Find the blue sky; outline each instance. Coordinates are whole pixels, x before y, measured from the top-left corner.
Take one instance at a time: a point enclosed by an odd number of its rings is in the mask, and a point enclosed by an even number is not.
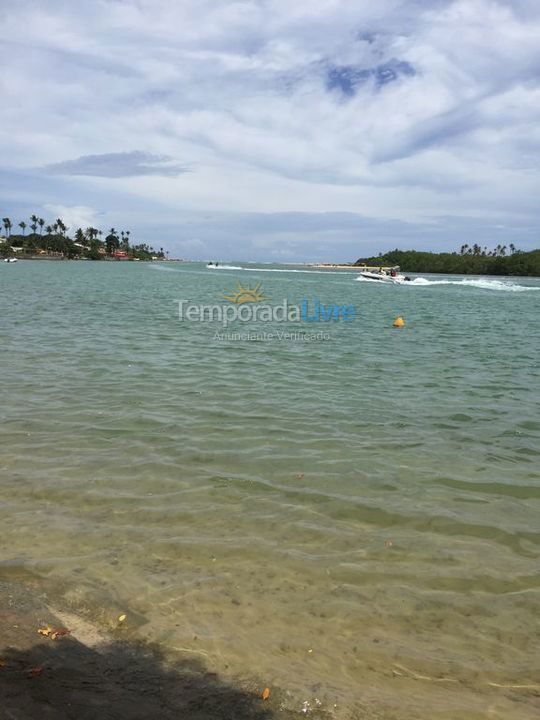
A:
[[[465,242],[514,244],[526,250],[540,245],[539,159],[540,145],[540,2],[534,0],[247,0],[238,3],[221,0],[21,0],[1,5],[2,38],[0,190],[1,212],[17,221],[34,212],[48,219],[61,215],[69,226],[129,227],[133,238],[170,249],[171,255],[194,259],[292,261],[319,260],[345,261],[397,247],[439,250],[456,249]]]

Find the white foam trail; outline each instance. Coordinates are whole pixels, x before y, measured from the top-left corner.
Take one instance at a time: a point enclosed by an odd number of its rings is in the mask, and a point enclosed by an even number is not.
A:
[[[218,270],[240,270],[245,269],[239,266],[225,265],[220,265],[216,266],[212,265],[206,265],[207,269]]]
[[[409,283],[405,283],[405,285],[418,286],[449,285],[453,285],[477,288],[481,289],[514,292],[536,291],[540,290],[540,287],[520,285],[510,281],[494,280],[486,278],[466,278],[458,280],[430,280],[426,278],[420,277],[413,280]]]
[[[490,290],[513,292],[536,291],[540,290],[540,287],[520,285],[509,281],[495,280],[491,280],[487,278],[481,278],[453,280],[448,279],[440,280],[430,280],[421,276],[409,282],[399,283],[399,286],[408,287],[421,287],[441,285],[452,285]],[[372,284],[376,283],[368,278],[357,277],[356,280]],[[397,284],[379,282],[378,285],[386,285],[394,287]]]

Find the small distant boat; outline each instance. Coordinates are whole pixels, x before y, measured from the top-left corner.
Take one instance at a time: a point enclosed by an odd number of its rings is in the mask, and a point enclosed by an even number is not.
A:
[[[13,263],[17,262],[17,258],[12,257],[10,258],[6,258],[5,257],[4,262],[9,263]]]
[[[362,279],[383,284],[403,284],[410,281],[409,277],[399,273],[399,266],[389,267],[382,267],[378,268],[365,266],[361,270],[358,279]]]

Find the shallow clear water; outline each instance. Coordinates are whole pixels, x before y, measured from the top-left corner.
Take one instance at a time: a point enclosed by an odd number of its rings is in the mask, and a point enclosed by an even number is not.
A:
[[[1,316],[0,578],[33,579],[44,592],[96,617],[127,611],[141,634],[172,652],[192,653],[222,675],[253,675],[290,692],[290,707],[318,700],[338,717],[467,718],[530,718],[538,707],[538,581],[540,484],[539,339],[540,281],[532,279],[422,278],[409,286],[387,287],[356,281],[350,272],[292,272],[276,266],[247,266],[249,270],[208,270],[202,265],[25,261],[0,265]],[[213,305],[238,281],[253,286],[260,279],[270,302],[311,300],[357,306],[356,320],[325,324],[326,341],[215,339],[217,324],[179,321],[176,299]],[[319,330],[319,324],[246,324],[228,330]],[[407,323],[401,331],[391,327],[400,313]]]

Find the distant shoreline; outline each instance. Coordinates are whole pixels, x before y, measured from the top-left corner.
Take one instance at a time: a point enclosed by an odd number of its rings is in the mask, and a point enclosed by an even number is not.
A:
[[[182,262],[184,261],[169,259],[171,260],[160,260],[133,258],[120,258],[103,257],[98,261],[89,258],[73,257],[60,256],[42,255],[13,255],[12,257],[19,261],[36,260],[40,261],[79,262],[119,262],[123,263],[132,262]]]
[[[463,270],[439,269],[415,269],[406,266],[400,265],[402,271],[412,275],[435,275],[458,276],[507,277],[528,277],[535,278],[540,277],[540,273],[522,272],[487,272],[474,268]],[[299,266],[313,269],[330,271],[334,270],[360,272],[364,266],[352,264],[302,262],[304,263],[274,263],[281,266]],[[136,262],[153,263],[157,262],[164,263],[204,264],[205,261],[175,258],[151,259],[127,258],[119,259],[111,257],[102,257],[100,261],[105,262],[127,263]],[[73,258],[47,255],[19,256],[15,255],[16,260],[27,260],[71,262],[92,262],[91,259],[77,257]],[[373,267],[387,266],[392,263],[384,262],[378,264],[372,263]],[[256,261],[246,261],[238,261],[250,265],[257,265]]]

